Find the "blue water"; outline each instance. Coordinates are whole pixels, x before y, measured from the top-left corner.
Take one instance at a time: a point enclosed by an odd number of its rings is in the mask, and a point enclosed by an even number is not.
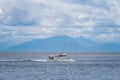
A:
[[[32,55],[34,54],[24,55],[4,55],[2,54],[0,57],[0,80],[119,80],[120,78],[120,55],[103,55],[105,54],[99,55],[84,55],[74,54],[76,55],[71,54],[70,57],[77,61],[63,62],[46,62],[45,60],[47,56],[47,55],[40,54],[36,56]],[[28,59],[40,59],[40,61],[25,61]]]

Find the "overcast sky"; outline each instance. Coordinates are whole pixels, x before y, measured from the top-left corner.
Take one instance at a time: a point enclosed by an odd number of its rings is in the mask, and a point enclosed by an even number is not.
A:
[[[0,0],[0,42],[7,42],[9,41],[15,43],[23,42],[28,40],[44,38],[52,36],[63,35],[67,35],[73,37],[79,37],[81,36],[90,39],[100,42],[113,42],[120,41],[120,0]]]

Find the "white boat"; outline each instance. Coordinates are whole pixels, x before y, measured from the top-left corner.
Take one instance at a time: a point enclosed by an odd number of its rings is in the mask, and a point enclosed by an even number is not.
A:
[[[48,60],[46,61],[75,61],[71,59],[70,59],[67,54],[61,53],[57,55],[50,55],[48,56]]]

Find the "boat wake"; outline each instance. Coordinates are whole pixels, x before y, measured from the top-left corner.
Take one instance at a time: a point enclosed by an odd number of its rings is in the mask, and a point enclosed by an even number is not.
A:
[[[50,61],[46,59],[28,59],[24,60],[0,60],[0,62],[26,62],[24,61],[29,62],[51,62],[53,61]],[[69,60],[54,60],[53,62],[69,62],[74,61],[76,60],[71,59]]]
[[[42,62],[47,62],[47,60],[45,59],[34,59],[30,61]]]
[[[43,62],[53,62],[46,59],[35,59],[31,61]],[[59,62],[67,62],[76,61],[72,59],[68,59],[70,60],[54,60],[52,61]]]

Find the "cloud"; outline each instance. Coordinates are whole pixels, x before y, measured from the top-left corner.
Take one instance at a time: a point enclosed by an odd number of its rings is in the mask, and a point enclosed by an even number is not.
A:
[[[28,17],[29,13],[24,10],[18,9],[13,9],[12,11],[8,13],[9,15],[4,16],[2,22],[3,25],[10,26],[26,26],[24,25],[30,26],[34,25],[36,22],[34,20],[30,20]]]
[[[119,42],[120,38],[120,35],[118,34],[101,34],[97,36],[96,39],[97,41],[104,42],[113,42],[115,40],[117,42]]]
[[[108,6],[109,4],[109,12],[108,17],[110,17],[113,21],[114,19],[114,22],[118,25],[120,25],[119,19],[120,17],[119,18],[120,14],[120,10],[119,12],[120,5],[120,1],[118,0],[116,0],[112,1],[114,0],[110,0],[108,1],[107,2]]]
[[[120,1],[118,0],[92,0],[93,1],[87,0],[18,0],[1,0],[0,3],[0,27],[1,25],[0,35],[3,40],[7,38],[4,37],[8,37],[9,39],[13,38],[11,39],[23,40],[23,41],[40,38],[44,38],[57,35],[67,35],[73,37],[77,37],[81,36],[89,38],[95,40],[103,39],[103,40],[99,40],[103,42],[104,42],[104,36],[109,35],[107,34],[113,35],[118,37],[117,39],[119,39],[120,36],[117,35],[119,35],[120,19],[120,13],[119,9],[120,5]],[[116,41],[116,37],[115,39],[113,39],[114,37],[108,36],[109,38],[105,40],[108,41]],[[102,39],[101,37],[102,35]]]
[[[2,10],[0,8],[0,18],[2,15]]]

